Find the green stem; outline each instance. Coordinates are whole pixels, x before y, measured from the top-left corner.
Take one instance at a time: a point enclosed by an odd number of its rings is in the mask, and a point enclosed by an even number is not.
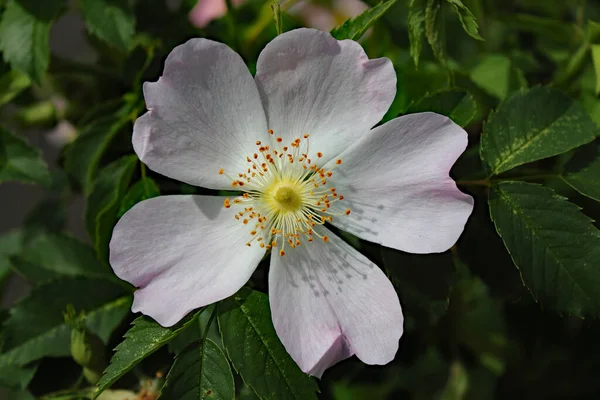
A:
[[[498,178],[492,179],[488,178],[480,180],[462,180],[456,181],[456,184],[460,186],[480,186],[489,187],[494,183],[508,181],[538,180],[547,179],[557,179],[561,176],[557,174],[538,174],[536,175],[528,175],[517,177],[512,177]]]
[[[218,303],[216,303],[214,308],[208,321],[203,334],[202,341],[203,342],[206,340],[207,336],[213,321],[217,313],[218,307]]]
[[[146,169],[145,164],[140,161],[141,176],[143,180],[144,179],[146,178]]]

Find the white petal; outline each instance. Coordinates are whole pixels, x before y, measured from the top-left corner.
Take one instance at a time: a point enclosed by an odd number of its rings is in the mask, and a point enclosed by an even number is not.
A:
[[[305,243],[294,249],[286,248],[286,254],[282,257],[276,251],[272,253],[269,280],[270,305],[275,328],[286,349],[303,371],[319,377],[330,366],[354,354],[364,362],[370,364],[385,364],[393,359],[398,348],[398,342],[403,330],[403,318],[398,297],[391,283],[381,270],[362,255],[325,228],[317,228],[319,232],[329,237],[328,244],[316,239],[311,243]]]
[[[251,227],[234,219],[235,206],[225,210],[222,197],[181,195],[156,197],[137,204],[123,216],[114,229],[110,245],[110,262],[116,276],[140,288],[135,292],[132,310],[150,316],[163,326],[172,326],[193,309],[210,304],[234,294],[247,282],[266,251],[255,244],[249,247],[244,244],[249,241]]]
[[[350,40],[338,41],[327,33],[312,29],[297,29],[278,36],[264,48],[258,59],[256,80],[267,115],[269,127],[287,143],[306,134],[310,134],[311,154],[322,151],[325,160],[334,157],[363,135],[382,118],[394,99],[396,88],[396,76],[391,61],[384,58],[369,60],[361,46]]]
[[[156,83],[144,83],[144,94],[149,111],[137,120],[134,127],[133,140],[134,148],[140,159],[153,170],[168,177],[194,185],[217,189],[231,188],[231,181],[217,172],[222,168],[231,176],[247,169],[245,158],[256,151],[255,141],[263,140],[268,136],[265,116],[257,89],[252,77],[240,56],[225,45],[205,39],[192,39],[172,50],[166,61],[163,75]]]
[[[434,113],[418,113],[397,118],[371,131],[369,135],[341,155],[343,163],[334,172],[330,182],[345,199],[334,204],[333,212],[342,212],[347,208],[351,208],[351,215],[332,218],[334,225],[363,239],[412,253],[428,253],[445,251],[454,244],[462,232],[473,207],[473,198],[461,192],[448,174],[452,166],[467,146],[467,133],[448,118]]]

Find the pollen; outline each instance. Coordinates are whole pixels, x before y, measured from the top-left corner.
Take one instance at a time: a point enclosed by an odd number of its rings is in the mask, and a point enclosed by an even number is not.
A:
[[[245,159],[247,163],[246,170],[238,173],[232,181],[232,187],[244,192],[233,200],[224,199],[224,208],[235,208],[233,217],[248,227],[249,240],[247,246],[257,245],[267,250],[278,248],[280,256],[286,255],[286,247],[296,249],[304,243],[314,243],[316,238],[329,243],[329,236],[319,234],[317,227],[332,222],[334,217],[344,217],[350,214],[350,209],[337,207],[336,203],[344,199],[328,181],[334,176],[332,169],[341,164],[341,159],[337,159],[333,168],[327,168],[311,161],[310,154],[316,155],[319,160],[324,153],[311,151],[309,143],[310,134],[304,134],[288,143],[281,137],[270,136],[268,143],[256,139],[257,152],[248,155]],[[274,136],[274,131],[270,128],[267,133]],[[224,169],[219,169],[219,174],[224,175]]]

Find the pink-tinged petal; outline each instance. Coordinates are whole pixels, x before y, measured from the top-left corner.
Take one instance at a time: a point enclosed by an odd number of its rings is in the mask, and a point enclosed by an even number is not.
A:
[[[412,253],[426,253],[443,252],[454,244],[462,232],[473,207],[473,197],[461,192],[449,175],[450,169],[467,146],[468,138],[465,131],[446,117],[432,113],[418,113],[397,118],[371,131],[365,138],[341,155],[342,165],[338,165],[329,181],[345,199],[334,203],[333,212],[343,212],[349,207],[352,214],[333,218],[334,225],[363,239]]]
[[[255,83],[240,56],[225,45],[205,39],[192,39],[172,50],[166,61],[163,75],[156,83],[144,83],[144,94],[148,112],[138,119],[134,125],[133,140],[134,149],[142,161],[151,169],[166,176],[191,184],[216,189],[231,188],[231,181],[217,172],[222,168],[232,177],[247,168],[246,157],[256,151],[255,142],[268,137],[265,115]]]
[[[150,316],[163,326],[172,326],[192,310],[226,298],[238,291],[249,279],[266,251],[257,245],[245,246],[250,238],[251,226],[242,224],[234,218],[237,205],[225,210],[222,197],[181,195],[156,197],[137,204],[121,218],[114,229],[110,245],[110,263],[117,276],[139,288],[135,293],[132,310]]]
[[[220,18],[226,14],[227,8],[225,0],[198,0],[197,4],[192,9],[189,14],[189,19],[191,24],[199,28],[203,28],[213,20]]]
[[[338,41],[328,33],[312,29],[297,29],[278,36],[265,47],[258,58],[256,80],[267,115],[269,127],[287,143],[306,134],[310,135],[310,150],[313,157],[316,152],[323,152],[325,160],[336,156],[361,137],[382,118],[394,99],[396,88],[396,75],[390,60],[384,58],[369,60],[359,43],[348,40]]]
[[[286,248],[286,256],[280,256],[277,251],[272,253],[269,280],[270,307],[275,328],[286,349],[304,372],[320,377],[326,368],[354,354],[366,364],[386,364],[394,358],[403,329],[403,317],[398,297],[390,281],[377,266],[325,228],[316,229],[322,235],[328,235],[328,243],[316,239],[311,243],[305,242],[294,249]]]

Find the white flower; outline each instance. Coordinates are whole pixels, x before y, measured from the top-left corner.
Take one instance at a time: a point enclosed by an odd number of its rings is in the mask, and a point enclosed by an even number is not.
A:
[[[183,195],[158,197],[139,203],[120,220],[113,232],[110,261],[116,275],[138,287],[132,309],[150,316],[163,326],[171,326],[192,310],[231,296],[246,283],[270,247],[269,297],[274,326],[284,346],[303,371],[318,376],[331,365],[354,354],[368,364],[385,364],[395,357],[404,319],[396,292],[384,272],[322,225],[326,221],[363,239],[414,253],[444,252],[456,242],[474,205],[471,197],[460,192],[449,175],[450,168],[467,145],[467,133],[446,117],[431,113],[407,115],[371,129],[382,117],[395,97],[396,79],[392,63],[386,59],[369,60],[360,45],[350,40],[336,41],[329,34],[309,29],[299,29],[279,35],[259,55],[256,78],[252,78],[241,58],[226,45],[204,39],[193,39],[173,50],[167,59],[163,76],[155,83],[145,83],[144,90],[148,111],[134,123],[133,146],[140,159],[156,172],[193,185],[216,189],[247,189],[246,195],[235,198]]]

